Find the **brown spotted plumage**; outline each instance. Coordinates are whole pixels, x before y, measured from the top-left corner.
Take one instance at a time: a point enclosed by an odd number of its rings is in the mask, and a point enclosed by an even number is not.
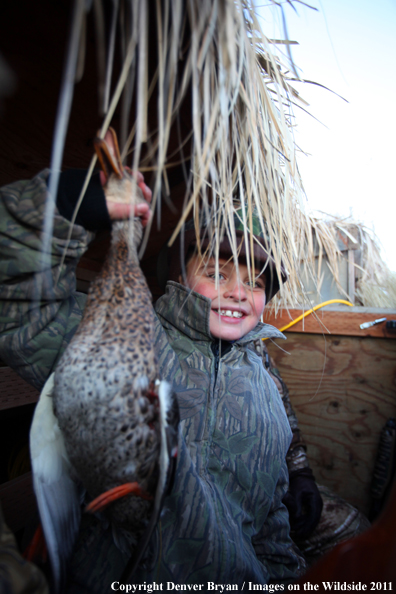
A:
[[[91,285],[84,314],[78,329],[56,368],[53,383],[46,390],[52,398],[56,420],[49,425],[56,435],[60,432],[59,453],[55,466],[63,456],[75,483],[81,483],[86,491],[86,502],[96,499],[90,507],[95,512],[107,505],[105,512],[125,536],[122,540],[129,543],[129,550],[139,549],[128,566],[133,571],[157,522],[177,445],[178,412],[174,396],[165,382],[160,381],[154,346],[154,331],[155,321],[150,292],[139,265],[137,250],[142,234],[141,219],[113,223],[111,245],[102,270]],[[56,494],[52,496],[46,486],[40,505],[40,512],[47,540],[56,543],[49,547],[56,581],[61,581],[65,571],[65,557],[69,556],[78,530],[79,514],[74,503],[63,513],[62,504],[55,503],[65,484],[62,476],[54,479],[39,478],[37,493],[45,482],[55,486]],[[109,176],[106,185],[106,199],[137,203],[143,200],[143,194],[131,175],[113,165],[115,172]],[[65,536],[68,552],[62,553],[63,539],[57,534],[71,523],[70,515],[74,516],[74,534]],[[52,412],[44,409],[46,400],[43,396],[35,440],[39,442],[40,428]],[[99,152],[109,158],[109,151],[104,141],[99,141]],[[72,498],[76,500],[75,490],[71,484]]]
[[[134,240],[138,241],[141,234],[139,220],[135,225],[133,240],[129,240],[129,222],[115,222],[110,250],[101,272],[91,287],[82,321],[58,367],[55,376],[54,410],[66,443],[67,452],[71,463],[91,497],[96,497],[105,491],[127,482],[137,482],[144,491],[154,494],[157,477],[156,468],[160,444],[158,421],[158,398],[148,397],[147,391],[155,391],[155,382],[159,379],[154,350],[154,315],[151,305],[151,296],[137,260]],[[153,501],[131,496],[112,504],[111,517],[115,522],[131,531],[140,532]]]

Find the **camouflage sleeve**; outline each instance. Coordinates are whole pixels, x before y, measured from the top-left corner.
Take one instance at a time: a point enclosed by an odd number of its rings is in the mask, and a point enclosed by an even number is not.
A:
[[[41,237],[49,171],[45,170],[29,181],[19,181],[0,189],[0,247],[1,251],[0,270],[0,358],[13,368],[30,383],[40,389],[53,369],[56,362],[70,340],[80,320],[85,303],[86,296],[75,292],[75,271],[78,261],[93,236],[78,225],[74,225],[69,245],[67,239],[71,224],[55,212],[53,237],[51,248],[51,264],[41,273]],[[60,262],[67,245],[66,258],[60,270]]]
[[[279,478],[272,501],[271,507],[261,532],[252,539],[253,544],[257,557],[269,571],[271,582],[290,582],[305,573],[307,567],[305,561],[300,552],[290,537],[289,515],[287,510],[282,501],[288,487],[288,472],[286,463],[284,463],[279,474]]]
[[[292,432],[292,441],[286,456],[286,460],[289,472],[289,474],[297,470],[309,467],[309,463],[306,453],[306,446],[299,429],[298,421],[294,410],[291,405],[288,388],[282,378],[279,371],[276,367],[274,360],[269,355],[267,348],[263,342],[263,356],[266,368],[268,372],[271,376],[275,383],[281,396],[289,422]]]
[[[12,594],[21,594],[25,593],[36,594],[49,594],[49,588],[44,576],[36,566],[29,562],[23,559],[18,549],[16,541],[12,533],[4,522],[1,507],[0,508],[0,592]]]

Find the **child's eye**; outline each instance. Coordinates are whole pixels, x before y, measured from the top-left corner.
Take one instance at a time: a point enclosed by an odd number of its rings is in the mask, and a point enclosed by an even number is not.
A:
[[[255,279],[257,280],[249,280],[245,281],[245,284],[250,287],[254,289],[260,289],[264,290],[265,289],[265,285],[263,280],[259,279]]]
[[[216,278],[220,281],[225,280],[225,276],[221,273],[218,274],[218,275],[214,272],[212,273],[208,273],[207,276],[213,280],[214,280],[215,282]]]

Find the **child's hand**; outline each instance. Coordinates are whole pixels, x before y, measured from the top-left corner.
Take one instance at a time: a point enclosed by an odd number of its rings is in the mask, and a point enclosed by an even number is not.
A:
[[[115,131],[110,127],[106,133],[104,139],[104,143],[100,142],[100,148],[96,148],[97,153],[103,169],[100,173],[100,181],[104,189],[107,208],[111,220],[121,220],[130,218],[132,214],[136,217],[140,217],[144,228],[147,224],[151,217],[150,203],[152,198],[152,193],[150,189],[144,182],[144,178],[142,173],[138,172],[134,175],[129,167],[123,167],[121,160],[117,139]],[[127,172],[131,177],[133,176],[147,203],[141,203],[134,207],[134,212],[130,213],[132,207],[129,203],[129,193],[131,189],[130,183],[126,183],[129,176],[123,177],[123,172]],[[120,192],[114,190],[114,185],[117,186],[114,182],[110,183],[115,173],[118,179]],[[103,153],[107,155],[107,159],[110,163],[105,163]]]
[[[145,183],[142,173],[138,172],[136,177],[136,181],[143,194],[143,196],[147,203],[141,203],[135,206],[134,216],[141,218],[142,226],[145,227],[148,223],[151,217],[150,203],[152,198],[152,191]],[[111,220],[121,220],[130,218],[131,214],[131,205],[124,202],[115,202],[111,200],[106,200],[106,203],[109,214]],[[106,179],[104,174],[100,171],[100,178],[102,185],[105,185]],[[130,172],[129,168],[124,168],[126,169]]]
[[[129,219],[131,215],[131,206],[124,203],[108,202],[106,200],[107,207],[109,214],[111,220],[118,220]],[[149,204],[141,203],[135,207],[134,217],[141,217],[142,226],[145,227],[148,223],[151,217],[151,212]]]

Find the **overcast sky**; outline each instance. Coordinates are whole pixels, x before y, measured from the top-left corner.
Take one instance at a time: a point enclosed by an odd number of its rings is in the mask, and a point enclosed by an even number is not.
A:
[[[396,271],[396,196],[394,180],[396,167],[396,126],[395,119],[396,97],[396,0],[314,0],[309,3],[319,9],[315,11],[295,2],[298,14],[287,4],[283,4],[290,38],[299,42],[299,46],[292,46],[292,54],[301,76],[325,85],[346,99],[347,103],[335,95],[310,85],[296,84],[297,91],[310,103],[309,110],[322,124],[296,110],[298,129],[296,137],[298,144],[311,156],[298,159],[309,203],[312,208],[342,216],[351,214],[376,232],[384,248],[384,258],[391,269]],[[268,37],[279,38],[280,32],[269,16],[269,8],[263,7],[260,11],[263,16],[262,27]]]

